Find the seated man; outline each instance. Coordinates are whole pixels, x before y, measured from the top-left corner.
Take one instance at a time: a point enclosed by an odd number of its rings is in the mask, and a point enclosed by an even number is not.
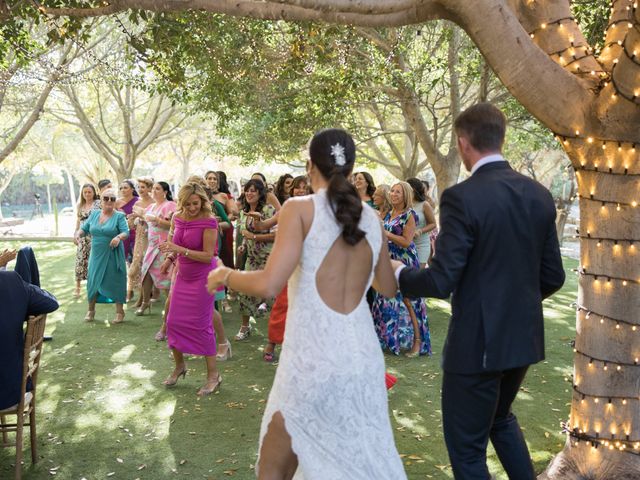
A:
[[[0,270],[0,305],[2,309],[2,315],[0,315],[0,410],[5,409],[17,404],[20,399],[20,394],[23,364],[24,337],[23,325],[29,315],[36,315],[55,311],[59,305],[54,296],[36,286],[23,281],[19,274],[13,271]]]

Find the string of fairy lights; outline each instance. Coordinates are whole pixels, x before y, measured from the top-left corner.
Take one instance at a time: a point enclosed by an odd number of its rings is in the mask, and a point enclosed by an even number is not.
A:
[[[613,438],[602,438],[597,432],[594,436],[580,430],[578,427],[571,428],[569,424],[563,422],[562,425],[563,432],[567,434],[571,439],[572,446],[578,446],[581,441],[591,446],[592,450],[596,450],[600,447],[611,450],[618,449],[619,451],[635,455],[640,457],[640,442],[638,441],[616,438],[616,436],[612,435]]]
[[[94,63],[95,67],[99,69],[104,77],[115,81],[133,84],[139,83],[140,79],[130,74],[128,69],[120,69],[114,66],[109,62],[95,54],[92,50],[87,48],[83,42],[79,41],[73,36],[66,36],[75,45]],[[64,26],[60,25],[54,17],[50,17],[46,12],[46,8],[41,4],[39,0],[31,0],[45,23],[56,29],[63,37],[66,31]],[[82,80],[78,79],[77,83],[81,83]]]
[[[584,172],[608,176],[623,176],[636,177],[640,174],[630,170],[632,160],[638,161],[637,153],[638,143],[584,136],[580,131],[575,131],[575,135],[558,135],[557,138],[569,149],[577,142],[590,149],[599,147],[602,152],[611,156],[627,156],[626,162],[621,165],[607,164],[604,168],[595,160],[588,166],[586,162],[575,168],[576,172]],[[640,440],[632,439],[630,428],[622,432],[617,425],[609,426],[610,432],[606,435],[594,426],[592,431],[585,431],[580,428],[580,422],[576,419],[572,427],[569,423],[563,424],[563,432],[569,436],[572,446],[576,446],[583,442],[595,450],[599,448],[618,451],[640,456]],[[574,398],[584,409],[588,403],[605,408],[604,412],[612,414],[616,406],[627,408],[632,404],[637,406],[640,401],[640,396],[592,393],[580,388],[578,380],[573,383]],[[574,346],[573,351],[586,365],[586,374],[599,370],[614,375],[624,374],[627,369],[634,369],[640,366],[640,358],[632,356],[627,360],[614,360],[583,351]],[[640,325],[630,320],[614,318],[576,303],[575,308],[582,321],[592,322],[622,334],[629,332],[633,334],[640,332]],[[635,253],[640,240],[635,238],[618,238],[593,234],[590,230],[583,232],[576,228],[576,237],[582,242],[595,242],[597,248],[611,248],[613,254],[621,253],[624,248],[630,253]],[[582,277],[590,277],[595,285],[603,285],[607,290],[617,286],[626,287],[640,284],[640,280],[593,271],[582,267],[574,270]],[[614,208],[618,213],[624,209],[635,209],[638,205],[638,200],[622,201],[599,197],[593,189],[588,195],[576,195],[583,201],[599,203],[601,209]]]
[[[129,69],[115,67],[107,58],[115,53],[109,52],[101,58],[83,43],[73,36],[66,33],[66,29],[54,18],[47,15],[46,10],[38,0],[31,0],[46,24],[57,31],[60,36],[67,39],[86,56],[92,61],[93,66],[77,71],[71,71],[71,64],[67,63],[58,67],[43,55],[38,55],[37,52],[32,52],[10,38],[7,39],[13,47],[20,51],[24,57],[34,64],[40,67],[41,72],[34,70],[21,69],[19,73],[19,79],[7,78],[0,80],[0,85],[13,86],[24,86],[24,80],[39,82],[49,85],[71,86],[84,84],[89,81],[96,81],[96,76],[92,73],[93,68],[99,69],[102,79],[108,79],[125,83],[135,83],[141,80],[131,75]]]
[[[581,441],[591,445],[594,450],[600,447],[611,450],[617,449],[619,451],[636,455],[640,455],[640,440],[631,438],[631,427],[622,428],[616,425],[611,425],[609,433],[604,434],[599,426],[594,426],[593,430],[594,434],[580,428],[579,422],[575,421],[572,428],[569,422],[562,424],[563,432],[570,437],[572,446],[577,446]],[[590,403],[595,406],[603,406],[606,413],[613,413],[615,407],[626,407],[633,404],[637,406],[640,401],[640,395],[628,395],[596,394],[582,390],[577,380],[572,385],[574,398],[581,406],[585,407]],[[636,357],[628,361],[614,361],[583,352],[573,346],[573,353],[587,360],[587,373],[597,370],[614,374],[623,374],[625,369],[640,367],[640,358]],[[639,331],[638,324],[622,319],[615,319],[593,311],[577,303],[573,305],[586,321],[593,319],[601,325],[608,321],[617,330],[629,329],[633,332]]]
[[[593,62],[586,69],[582,61],[591,58],[599,51],[593,49],[587,44],[581,42],[576,44],[574,38],[569,34],[568,40],[571,46],[546,54],[564,68],[570,69],[574,75],[589,75],[600,78],[598,90],[604,88],[611,82],[614,90],[612,97],[619,96],[624,99],[635,104],[640,104],[640,90],[626,91],[615,76],[616,69],[620,64],[618,56],[613,56],[610,72],[606,70],[593,68]],[[636,65],[640,65],[638,58],[638,50],[634,48],[631,52],[627,44],[628,32],[634,29],[640,32],[640,27],[634,16],[638,6],[637,0],[624,0],[630,3],[616,12],[615,3],[612,9],[612,18],[605,29],[604,38],[606,42],[601,52],[605,52],[616,47],[621,48],[627,58]],[[550,31],[553,27],[560,33],[570,27],[578,24],[573,16],[568,16],[541,23],[535,28],[528,32],[531,38],[535,39],[537,35]],[[622,37],[612,41],[606,41],[610,35],[614,37]],[[619,27],[627,28],[621,32]],[[616,15],[624,18],[615,18]]]
[[[615,140],[586,135],[577,130],[574,135],[556,135],[569,152],[573,148],[579,160],[574,166],[575,172],[596,175],[636,178],[640,175],[638,149],[640,142]],[[619,408],[637,408],[640,401],[640,396],[616,392],[616,395],[590,391],[579,385],[580,375],[593,374],[597,371],[614,376],[629,374],[636,375],[640,362],[637,352],[628,352],[629,357],[625,359],[624,354],[614,360],[605,355],[584,351],[574,345],[573,349],[577,364],[580,372],[573,385],[574,400],[583,408],[587,408],[588,404],[604,409],[605,418]],[[581,443],[591,445],[592,450],[602,449],[618,451],[640,456],[640,440],[632,437],[631,426],[620,427],[615,420],[606,427],[600,422],[582,422],[574,410],[573,415],[562,427],[573,447]],[[640,324],[629,319],[615,318],[593,310],[584,305],[574,304],[580,321],[603,327],[602,335],[610,335],[614,332],[623,336],[640,332]],[[595,244],[597,249],[609,248],[612,254],[636,254],[639,238],[617,238],[611,235],[599,235],[588,230],[584,233],[577,229],[575,237],[584,242]],[[638,52],[619,37],[638,27],[637,22],[618,17],[607,26],[607,32],[616,40],[607,42],[603,48],[608,53],[614,53],[612,49],[619,48],[627,58],[638,65]],[[582,278],[591,278],[595,287],[601,285],[606,291],[640,285],[640,279],[623,277],[581,267],[575,270]],[[584,45],[576,45],[570,37],[570,47],[548,54],[560,65],[577,73],[584,74],[580,60],[587,59],[593,52]],[[602,213],[611,208],[616,212],[637,208],[639,199],[613,199],[603,191],[598,193],[593,187],[588,193],[577,194],[581,201],[599,204]],[[613,88],[612,100],[618,96],[637,104],[640,94],[625,92],[614,74],[620,64],[615,58],[610,72],[593,70],[588,73],[600,78],[600,89],[607,87],[610,83]],[[542,25],[531,34],[532,38],[551,25],[561,25],[573,22],[573,18],[564,18]],[[637,1],[627,6],[625,10],[635,12]],[[593,149],[599,147],[603,153],[599,154]]]

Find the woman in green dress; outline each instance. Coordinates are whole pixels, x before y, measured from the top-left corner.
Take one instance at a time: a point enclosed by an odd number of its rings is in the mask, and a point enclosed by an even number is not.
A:
[[[117,197],[116,191],[112,189],[106,189],[101,194],[101,209],[93,211],[75,234],[77,240],[86,235],[91,235],[91,250],[88,266],[87,293],[89,306],[85,321],[93,321],[95,317],[95,303],[116,303],[116,316],[112,323],[122,323],[124,319],[124,312],[123,305],[126,299],[127,277],[123,240],[128,237],[129,233],[125,214],[115,210],[115,204]]]

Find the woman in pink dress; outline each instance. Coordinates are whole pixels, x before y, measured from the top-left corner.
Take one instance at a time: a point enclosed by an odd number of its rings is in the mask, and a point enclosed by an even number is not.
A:
[[[177,261],[177,272],[171,292],[171,299],[166,324],[168,345],[172,352],[176,368],[164,382],[165,386],[172,386],[176,384],[180,376],[185,377],[187,370],[183,353],[205,356],[207,369],[207,382],[198,390],[198,395],[209,395],[219,388],[222,380],[216,366],[216,341],[211,319],[214,307],[214,296],[207,291],[207,275],[216,267],[215,252],[217,241],[217,221],[212,213],[206,192],[200,184],[194,182],[183,185],[178,195],[178,209],[172,220],[172,225],[167,242],[161,246],[161,250],[168,256],[161,269],[168,272],[170,262]]]
[[[167,241],[172,216],[176,209],[176,204],[173,200],[169,185],[165,182],[156,182],[153,186],[151,195],[155,202],[145,209],[145,220],[148,225],[148,245],[141,268],[142,288],[142,302],[135,315],[144,315],[145,311],[151,309],[151,294],[154,286],[160,290],[168,291],[171,284],[171,277],[170,272],[163,273],[160,268],[165,260],[165,254],[161,252],[159,246]]]

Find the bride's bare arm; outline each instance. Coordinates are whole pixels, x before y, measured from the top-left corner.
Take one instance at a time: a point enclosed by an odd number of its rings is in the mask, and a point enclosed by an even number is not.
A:
[[[396,294],[398,287],[392,267],[388,249],[388,244],[385,235],[386,232],[381,225],[382,231],[383,239],[377,265],[376,265],[374,278],[372,286],[377,291],[386,297],[392,297]]]
[[[278,216],[278,230],[272,251],[268,259],[264,270],[256,271],[240,271],[232,270],[226,267],[219,267],[210,273],[208,281],[209,292],[214,291],[221,285],[225,284],[230,288],[256,297],[267,298],[276,296],[282,289],[297,265],[301,255],[304,238],[303,213],[305,208],[313,208],[308,202],[287,202],[282,208]]]

